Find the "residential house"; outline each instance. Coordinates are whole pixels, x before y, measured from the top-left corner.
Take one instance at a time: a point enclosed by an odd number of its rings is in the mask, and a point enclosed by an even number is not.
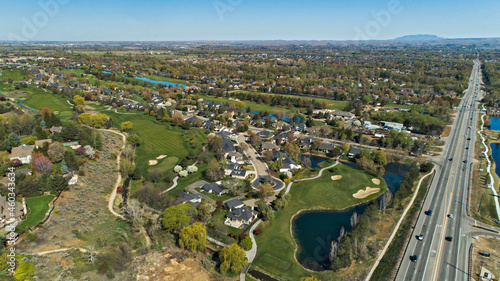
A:
[[[52,143],[52,139],[44,139],[42,140],[36,140],[34,146],[35,144],[35,148],[42,147],[45,142],[50,143],[48,144]]]
[[[272,126],[278,130],[288,130],[290,126],[288,123],[281,120],[278,121],[273,124],[274,125]]]
[[[203,121],[202,120],[198,118],[193,116],[194,117],[190,117],[186,119],[185,118],[185,122],[189,122],[193,127],[196,127],[198,123],[203,125]]]
[[[230,175],[231,177],[239,179],[245,179],[247,175],[247,171],[245,170],[233,170]]]
[[[22,203],[16,201],[13,201],[15,205],[13,207],[9,205],[11,201],[10,201],[6,198],[8,197],[0,196],[0,226],[5,226],[6,224],[10,224],[17,220],[19,220],[26,215],[26,210],[24,202],[24,198]]]
[[[265,130],[261,131],[256,134],[262,139],[269,139],[269,138],[274,136],[274,132]]]
[[[334,147],[331,143],[326,142],[322,142],[319,146],[317,150],[325,153],[329,153],[333,151]]]
[[[231,211],[226,217],[224,224],[237,228],[239,228],[244,225],[248,225],[252,223],[257,217],[258,216],[258,212],[254,210],[251,210],[246,207],[239,207],[241,208],[236,208]]]
[[[201,202],[202,198],[199,194],[192,193],[186,192],[182,192],[177,196],[177,200],[183,204],[189,204],[196,208],[198,207]]]
[[[359,158],[361,155],[361,149],[353,147],[352,147],[349,152],[348,155],[349,158]]]
[[[224,204],[226,209],[231,212],[232,211],[235,209],[244,207],[244,203],[241,200],[237,199],[233,199],[228,201]]]
[[[18,159],[24,164],[29,164],[31,161],[31,153],[33,152],[34,146],[35,145],[24,145],[24,144],[17,147],[13,147],[11,151],[11,155],[10,160],[13,160]]]
[[[277,122],[278,119],[275,117],[270,115],[266,115],[268,116],[264,116],[262,119],[266,122],[264,123],[269,123],[267,122],[272,123]]]
[[[271,150],[271,151],[275,150],[279,150],[281,148],[275,144],[271,142],[266,142],[262,143],[262,150]]]
[[[228,164],[225,169],[225,174],[227,175],[231,175],[232,172],[236,170],[241,170],[241,165],[235,162],[231,162],[233,163]]]
[[[287,158],[287,153],[284,151],[272,151],[273,153],[273,157],[272,161],[275,161],[279,159],[280,156],[280,154],[283,160],[286,156]]]
[[[58,126],[60,127],[51,127],[49,130],[50,134],[51,132],[52,134],[58,132],[56,133],[61,133],[62,129],[62,126]]]
[[[302,166],[298,164],[292,159],[289,157],[285,157],[282,162],[283,164],[281,168],[280,169],[280,173],[286,172],[289,171],[295,171],[301,168],[302,168]]]
[[[305,123],[295,123],[290,126],[290,129],[294,131],[305,132],[307,129],[307,127]]]
[[[239,152],[235,151],[232,151],[228,153],[226,157],[231,162],[243,162],[243,154]]]
[[[282,145],[288,142],[288,137],[291,135],[295,139],[293,132],[283,132],[278,135],[274,136],[274,139],[277,144]]]
[[[201,188],[203,191],[214,194],[218,196],[221,196],[228,193],[228,190],[224,188],[221,184],[217,183],[208,183],[204,185]]]
[[[334,118],[339,118],[345,121],[348,120],[353,119],[355,116],[356,115],[350,112],[348,112],[342,111],[334,110],[330,112],[330,115]]]
[[[299,146],[301,147],[299,148],[306,149],[310,149],[314,142],[311,138],[307,137],[303,138],[300,142]]]

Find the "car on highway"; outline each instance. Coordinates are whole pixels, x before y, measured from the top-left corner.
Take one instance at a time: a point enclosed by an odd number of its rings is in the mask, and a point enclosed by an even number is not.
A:
[[[416,235],[417,240],[418,240],[422,241],[423,239],[423,235],[421,234],[417,236]]]
[[[469,148],[470,147],[466,147],[467,151]]]
[[[449,161],[453,161],[453,158],[449,158]]]
[[[467,164],[469,162],[466,160],[462,161]]]
[[[424,212],[425,214],[430,216],[431,214],[432,216],[432,210],[428,210]]]
[[[453,219],[453,214],[449,213],[451,214],[448,214],[448,218]]]
[[[418,258],[418,256],[416,255],[412,255],[411,257],[410,255],[410,259],[412,262],[416,262]]]
[[[472,139],[470,137],[466,139],[470,141]]]
[[[445,237],[445,241],[446,240],[450,242],[452,242],[453,239],[452,236],[449,236]]]

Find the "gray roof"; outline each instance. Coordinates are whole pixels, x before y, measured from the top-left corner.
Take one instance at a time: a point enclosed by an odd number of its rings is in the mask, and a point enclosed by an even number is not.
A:
[[[198,194],[195,194],[187,192],[182,192],[178,195],[178,199],[179,198],[184,201],[194,201],[201,200],[202,197]]]
[[[349,154],[358,155],[362,154],[361,153],[361,149],[353,147],[353,148],[350,149]]]
[[[231,172],[231,176],[242,177],[246,177],[247,170],[246,172],[246,170],[234,170]]]
[[[227,216],[229,218],[233,220],[242,221],[249,221],[253,218],[254,214],[256,217],[257,213],[257,212],[253,210],[251,210],[246,207],[240,207],[242,208],[237,208],[231,211]]]
[[[279,145],[278,147],[276,144],[269,142],[266,142],[262,143],[262,149],[269,150],[275,150],[279,149]]]
[[[263,138],[268,138],[274,136],[274,132],[265,130],[264,131],[258,132],[257,135]]]
[[[225,205],[228,209],[232,209],[236,207],[244,205],[244,204],[241,200],[237,199],[233,199],[231,200],[226,202]]]
[[[334,147],[331,143],[323,142],[322,142],[318,148],[318,150],[326,150],[330,151],[334,149]]]
[[[208,183],[202,186],[202,190],[211,193],[209,192],[214,193],[220,194],[224,189],[225,188],[216,183]]]
[[[24,211],[23,204],[19,202],[15,201],[15,206],[13,211],[14,217],[11,217],[11,210],[9,210],[9,206],[10,208],[7,198],[8,197],[0,196],[0,218],[3,219],[17,218],[22,216],[23,214],[24,216]]]
[[[229,170],[241,170],[241,165],[237,163],[230,163],[227,167],[226,169]]]
[[[285,157],[287,158],[284,158],[282,162],[283,164],[282,168],[290,169],[292,164],[296,166],[297,164],[294,160],[289,157]]]

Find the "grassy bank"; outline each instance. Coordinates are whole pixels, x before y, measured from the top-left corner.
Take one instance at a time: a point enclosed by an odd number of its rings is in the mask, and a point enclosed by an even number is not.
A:
[[[42,196],[30,198],[26,198],[25,200],[28,210],[29,208],[29,213],[26,219],[19,224],[17,228],[23,230],[25,230],[38,224],[44,219],[46,214],[49,209],[48,204],[56,197],[52,195],[46,195]]]
[[[371,180],[373,176],[362,170],[340,164],[336,166],[336,174],[326,169],[320,178],[314,180],[295,183],[292,187],[290,193],[292,197],[290,203],[287,207],[276,213],[275,219],[269,223],[265,222],[262,224],[263,234],[257,238],[258,250],[257,257],[252,264],[271,274],[286,280],[298,280],[302,277],[311,275],[311,273],[304,269],[295,259],[295,251],[296,245],[290,233],[291,222],[291,218],[301,210],[308,209],[343,209],[353,205],[373,200],[388,189],[385,183],[380,177],[382,183],[380,185],[381,191],[364,199],[355,199],[352,195],[360,189],[363,189],[369,186],[375,187]],[[337,181],[332,181],[331,175],[343,175],[342,179]]]

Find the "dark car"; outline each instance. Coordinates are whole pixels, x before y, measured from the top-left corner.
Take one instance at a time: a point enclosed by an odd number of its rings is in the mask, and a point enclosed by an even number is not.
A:
[[[446,238],[445,236],[445,240],[450,241],[448,242],[452,242],[453,238],[451,236],[447,236]]]
[[[467,140],[471,140],[470,136],[468,139],[467,137]]]
[[[449,161],[453,161],[453,158],[449,158]]]
[[[428,210],[424,212],[425,214],[430,216],[431,214],[432,216],[432,210]]]
[[[412,255],[411,257],[410,255],[410,259],[412,262],[416,262],[418,258],[418,256],[416,255]]]

